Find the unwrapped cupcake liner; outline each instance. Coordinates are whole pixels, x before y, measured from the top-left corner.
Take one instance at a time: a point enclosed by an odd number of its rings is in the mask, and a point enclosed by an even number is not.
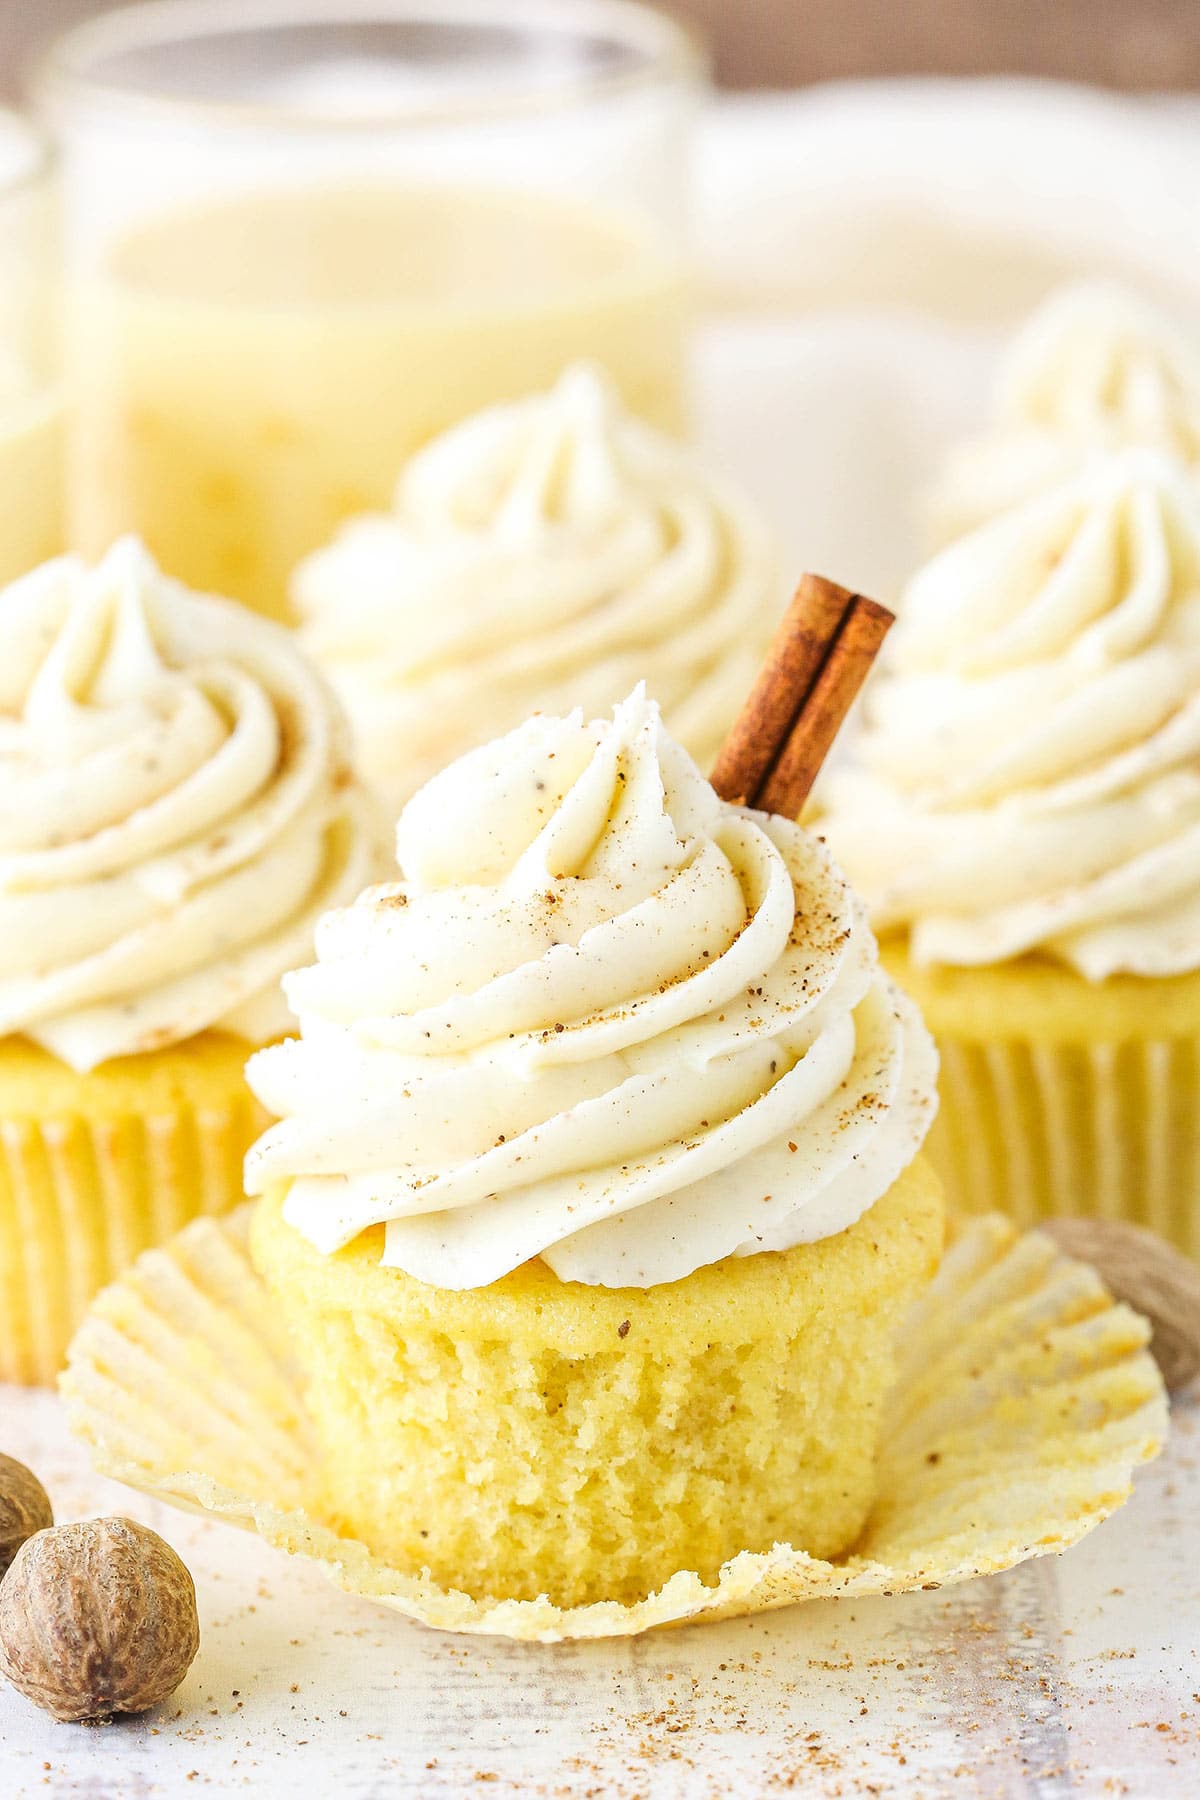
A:
[[[58,1114],[41,1120],[0,1118],[0,1382],[52,1384],[63,1365],[68,1344],[96,1293],[124,1271],[149,1245],[167,1242],[194,1218],[228,1213],[243,1197],[242,1160],[262,1124],[262,1113],[245,1088],[223,1105],[177,1106],[169,1112],[90,1119],[81,1113]]]
[[[97,1301],[73,1343],[61,1384],[71,1426],[90,1446],[100,1471],[171,1503],[256,1530],[272,1545],[316,1561],[334,1583],[436,1628],[544,1642],[623,1635],[695,1619],[736,1616],[819,1597],[891,1593],[952,1584],[1069,1547],[1124,1502],[1135,1467],[1156,1455],[1165,1438],[1167,1411],[1162,1382],[1145,1346],[1150,1328],[1139,1316],[1111,1299],[1093,1270],[1060,1254],[1049,1240],[993,1216],[968,1223],[900,1333],[900,1372],[887,1409],[874,1510],[854,1552],[827,1563],[785,1543],[732,1557],[711,1586],[686,1569],[635,1605],[609,1602],[562,1610],[547,1599],[507,1601],[442,1589],[424,1575],[388,1566],[359,1541],[338,1535],[322,1515],[319,1453],[305,1410],[300,1372],[247,1253],[248,1207],[222,1221],[197,1221],[164,1249],[148,1252]]]
[[[1005,1040],[981,1043],[938,1036],[941,1066],[939,1115],[927,1151],[944,1183],[950,1209],[977,1212],[1002,1209],[1024,1226],[1055,1216],[1087,1215],[1133,1222],[1157,1233],[1200,1260],[1200,1039],[1186,1036],[1083,1044]]]

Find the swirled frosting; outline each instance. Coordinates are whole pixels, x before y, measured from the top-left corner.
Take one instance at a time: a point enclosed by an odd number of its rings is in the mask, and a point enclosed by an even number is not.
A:
[[[921,963],[985,964],[1042,951],[1096,981],[1119,971],[1160,977],[1200,967],[1200,496],[1187,468],[1158,452],[1124,451],[955,543],[917,573],[903,601],[887,668],[869,692],[858,767],[830,777],[823,830],[869,903],[877,929],[908,928],[913,956]]]
[[[229,603],[193,594],[163,576],[139,545],[128,539],[92,569],[72,556],[53,561],[9,587],[0,599],[0,1034],[24,1034],[81,1071],[117,1055],[150,1050],[218,1025],[262,1042],[288,1025],[278,979],[309,952],[318,914],[354,894],[377,868],[378,822],[348,766],[346,726],[333,696],[284,631]]]
[[[1161,311],[1140,296],[1112,283],[1083,283],[1058,291],[1035,313],[1013,343],[998,375],[994,426],[982,439],[964,446],[951,458],[930,500],[935,532],[943,542],[1072,475],[1096,452],[1137,445],[1163,449],[1200,469],[1200,348]]]
[[[761,521],[741,496],[703,475],[683,447],[626,414],[606,378],[590,366],[576,366],[548,393],[484,411],[435,440],[402,472],[392,515],[360,517],[297,569],[292,590],[306,646],[335,684],[351,716],[363,769],[395,810],[432,774],[466,750],[514,727],[533,710],[599,713],[645,677],[673,732],[707,767],[750,684],[778,611],[774,555]]]
[[[326,1253],[385,1221],[384,1261],[445,1289],[483,1286],[538,1254],[564,1279],[604,1285],[653,1286],[730,1255],[775,1250],[842,1231],[879,1198],[916,1153],[934,1110],[934,1050],[912,1007],[883,977],[866,919],[819,841],[788,821],[723,804],[638,691],[606,722],[540,716],[454,764],[413,798],[397,828],[403,881],[374,888],[318,926],[316,963],[285,983],[303,1034],[251,1059],[248,1081],[280,1119],[248,1156],[249,1192],[287,1179],[286,1219]]]

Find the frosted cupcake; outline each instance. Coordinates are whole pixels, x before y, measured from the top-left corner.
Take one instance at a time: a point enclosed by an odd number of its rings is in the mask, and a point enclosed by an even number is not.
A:
[[[1127,446],[1157,447],[1200,469],[1200,346],[1149,301],[1112,283],[1083,283],[1058,291],[1034,314],[1012,345],[998,377],[994,425],[984,437],[960,449],[950,460],[929,501],[934,538],[944,543],[1078,472],[1090,455]]]
[[[316,963],[285,983],[302,1035],[252,1059],[252,1088],[280,1119],[248,1157],[248,1190],[260,1195],[252,1251],[305,1363],[328,1483],[327,1512],[381,1557],[477,1597],[629,1601],[687,1568],[710,1580],[732,1554],[784,1541],[828,1557],[854,1541],[873,1498],[876,1442],[897,1317],[933,1271],[942,1233],[939,1189],[918,1154],[934,1105],[935,1055],[914,1009],[880,972],[870,928],[820,842],[789,821],[722,803],[639,692],[605,723],[541,716],[456,763],[412,799],[397,828],[402,881],[372,889],[318,926]]]
[[[88,1298],[146,1245],[160,1241],[195,1214],[225,1210],[241,1197],[240,1162],[262,1120],[242,1077],[246,1054],[287,1028],[278,978],[310,951],[315,918],[359,889],[377,864],[378,826],[347,762],[347,732],[335,700],[284,632],[227,603],[192,594],[165,578],[135,542],[123,542],[92,570],[73,557],[51,562],[0,594],[0,1380],[51,1380]]]
[[[909,585],[888,668],[869,691],[858,768],[830,777],[823,830],[869,903],[889,968],[918,1002],[942,1052],[942,1105],[931,1149],[955,1207],[1006,1207],[1024,1220],[1067,1212],[1133,1218],[1200,1252],[1200,1122],[1200,495],[1186,467],[1153,451],[1125,451],[961,540],[928,564]]]
[[[703,473],[683,447],[631,417],[601,372],[581,365],[567,372],[551,392],[485,411],[435,440],[403,470],[392,515],[359,518],[297,569],[291,590],[306,647],[331,678],[350,713],[363,770],[395,812],[430,775],[468,749],[512,728],[534,710],[601,712],[645,677],[673,732],[707,768],[749,685],[781,608],[773,550],[762,521],[744,498]]]

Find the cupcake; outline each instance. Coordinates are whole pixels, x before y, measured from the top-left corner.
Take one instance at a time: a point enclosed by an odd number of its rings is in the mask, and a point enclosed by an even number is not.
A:
[[[350,714],[363,770],[395,813],[429,776],[467,750],[513,728],[534,710],[604,712],[644,676],[673,733],[707,768],[750,683],[781,608],[774,556],[767,530],[745,498],[703,474],[685,448],[628,415],[606,377],[590,366],[576,366],[548,393],[486,410],[436,439],[402,471],[391,515],[359,517],[296,570],[291,592],[306,648],[329,675]]]
[[[1078,472],[1090,455],[1127,446],[1158,447],[1200,468],[1200,347],[1149,301],[1114,284],[1084,283],[1057,291],[1033,316],[1011,346],[997,384],[994,427],[983,438],[962,448],[951,458],[929,501],[934,539],[944,543]]]
[[[942,1052],[941,1113],[929,1148],[955,1208],[1007,1208],[1023,1220],[1076,1212],[1134,1220],[1200,1253],[1196,1176],[1200,1153],[1200,498],[1188,467],[1157,452],[1132,450],[1110,456],[1059,488],[1004,515],[940,553],[909,584],[886,668],[869,691],[856,766],[829,777],[823,830],[868,902],[887,966],[918,1002]]]
[[[0,1380],[50,1381],[90,1296],[139,1252],[197,1214],[224,1211],[241,1197],[240,1162],[263,1121],[242,1076],[246,1055],[287,1028],[278,978],[310,951],[315,919],[371,879],[379,841],[369,802],[348,769],[346,728],[333,697],[284,632],[226,602],[192,594],[164,578],[137,543],[124,541],[93,569],[70,556],[44,565],[0,594]]]
[[[877,1441],[897,1319],[934,1270],[943,1226],[939,1188],[918,1153],[934,1106],[935,1053],[915,1011],[881,972],[866,918],[819,841],[789,821],[721,802],[639,690],[602,723],[541,715],[449,767],[408,803],[396,832],[402,880],[372,888],[318,925],[316,964],[286,978],[301,1034],[254,1057],[247,1079],[278,1122],[249,1154],[253,1258],[303,1362],[327,1486],[320,1511],[381,1558],[478,1599],[551,1598],[558,1606],[641,1598],[684,1568],[711,1582],[730,1556],[786,1542],[827,1558],[854,1542],[874,1497]]]

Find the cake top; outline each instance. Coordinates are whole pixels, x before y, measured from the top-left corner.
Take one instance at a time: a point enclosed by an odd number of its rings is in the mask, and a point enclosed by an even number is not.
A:
[[[877,1200],[916,1153],[934,1110],[935,1053],[913,1009],[882,976],[867,920],[819,841],[789,821],[721,802],[639,689],[605,721],[539,716],[452,765],[409,802],[396,833],[402,880],[372,889],[318,926],[316,963],[285,982],[302,1034],[251,1059],[247,1079],[280,1120],[248,1157],[248,1191],[288,1180],[286,1218],[319,1248],[330,1252],[378,1222],[386,1225],[384,1261],[443,1288],[481,1287],[539,1254],[561,1278],[611,1286],[654,1286],[731,1255],[778,1249],[843,1230]]]
[[[1000,962],[1035,950],[1054,956],[1093,980],[1120,972],[1164,976],[1200,967],[1200,543],[1200,494],[1187,467],[1159,452],[1129,450],[1107,457],[1053,492],[1030,501],[947,548],[914,577],[901,604],[887,665],[869,691],[857,766],[828,777],[828,838],[866,898],[878,930],[907,929],[916,961],[965,965]]]
[[[219,1025],[263,1043],[287,1026],[278,978],[310,951],[316,917],[358,890],[377,866],[378,827],[371,805],[350,773],[345,724],[334,699],[285,631],[228,602],[191,593],[162,575],[141,545],[126,539],[92,569],[73,556],[55,560],[13,584],[0,597],[0,1034],[23,1033],[80,1071],[116,1056],[158,1048]]]
[[[292,587],[306,646],[331,676],[350,710],[365,771],[397,810],[426,778],[467,749],[511,728],[533,711],[605,710],[643,676],[675,732],[703,762],[711,759],[749,684],[780,607],[775,560],[768,533],[754,509],[738,492],[707,475],[683,446],[630,416],[605,374],[577,364],[548,392],[485,410],[438,437],[404,468],[391,513],[355,519],[297,570]]]
[[[1200,348],[1169,316],[1138,294],[1113,283],[1086,282],[1058,290],[1032,316],[1012,344],[998,374],[993,426],[983,438],[960,449],[950,461],[931,501],[939,536],[954,536],[1077,471],[1090,454],[1132,445],[1164,449],[1192,465],[1200,464]]]

